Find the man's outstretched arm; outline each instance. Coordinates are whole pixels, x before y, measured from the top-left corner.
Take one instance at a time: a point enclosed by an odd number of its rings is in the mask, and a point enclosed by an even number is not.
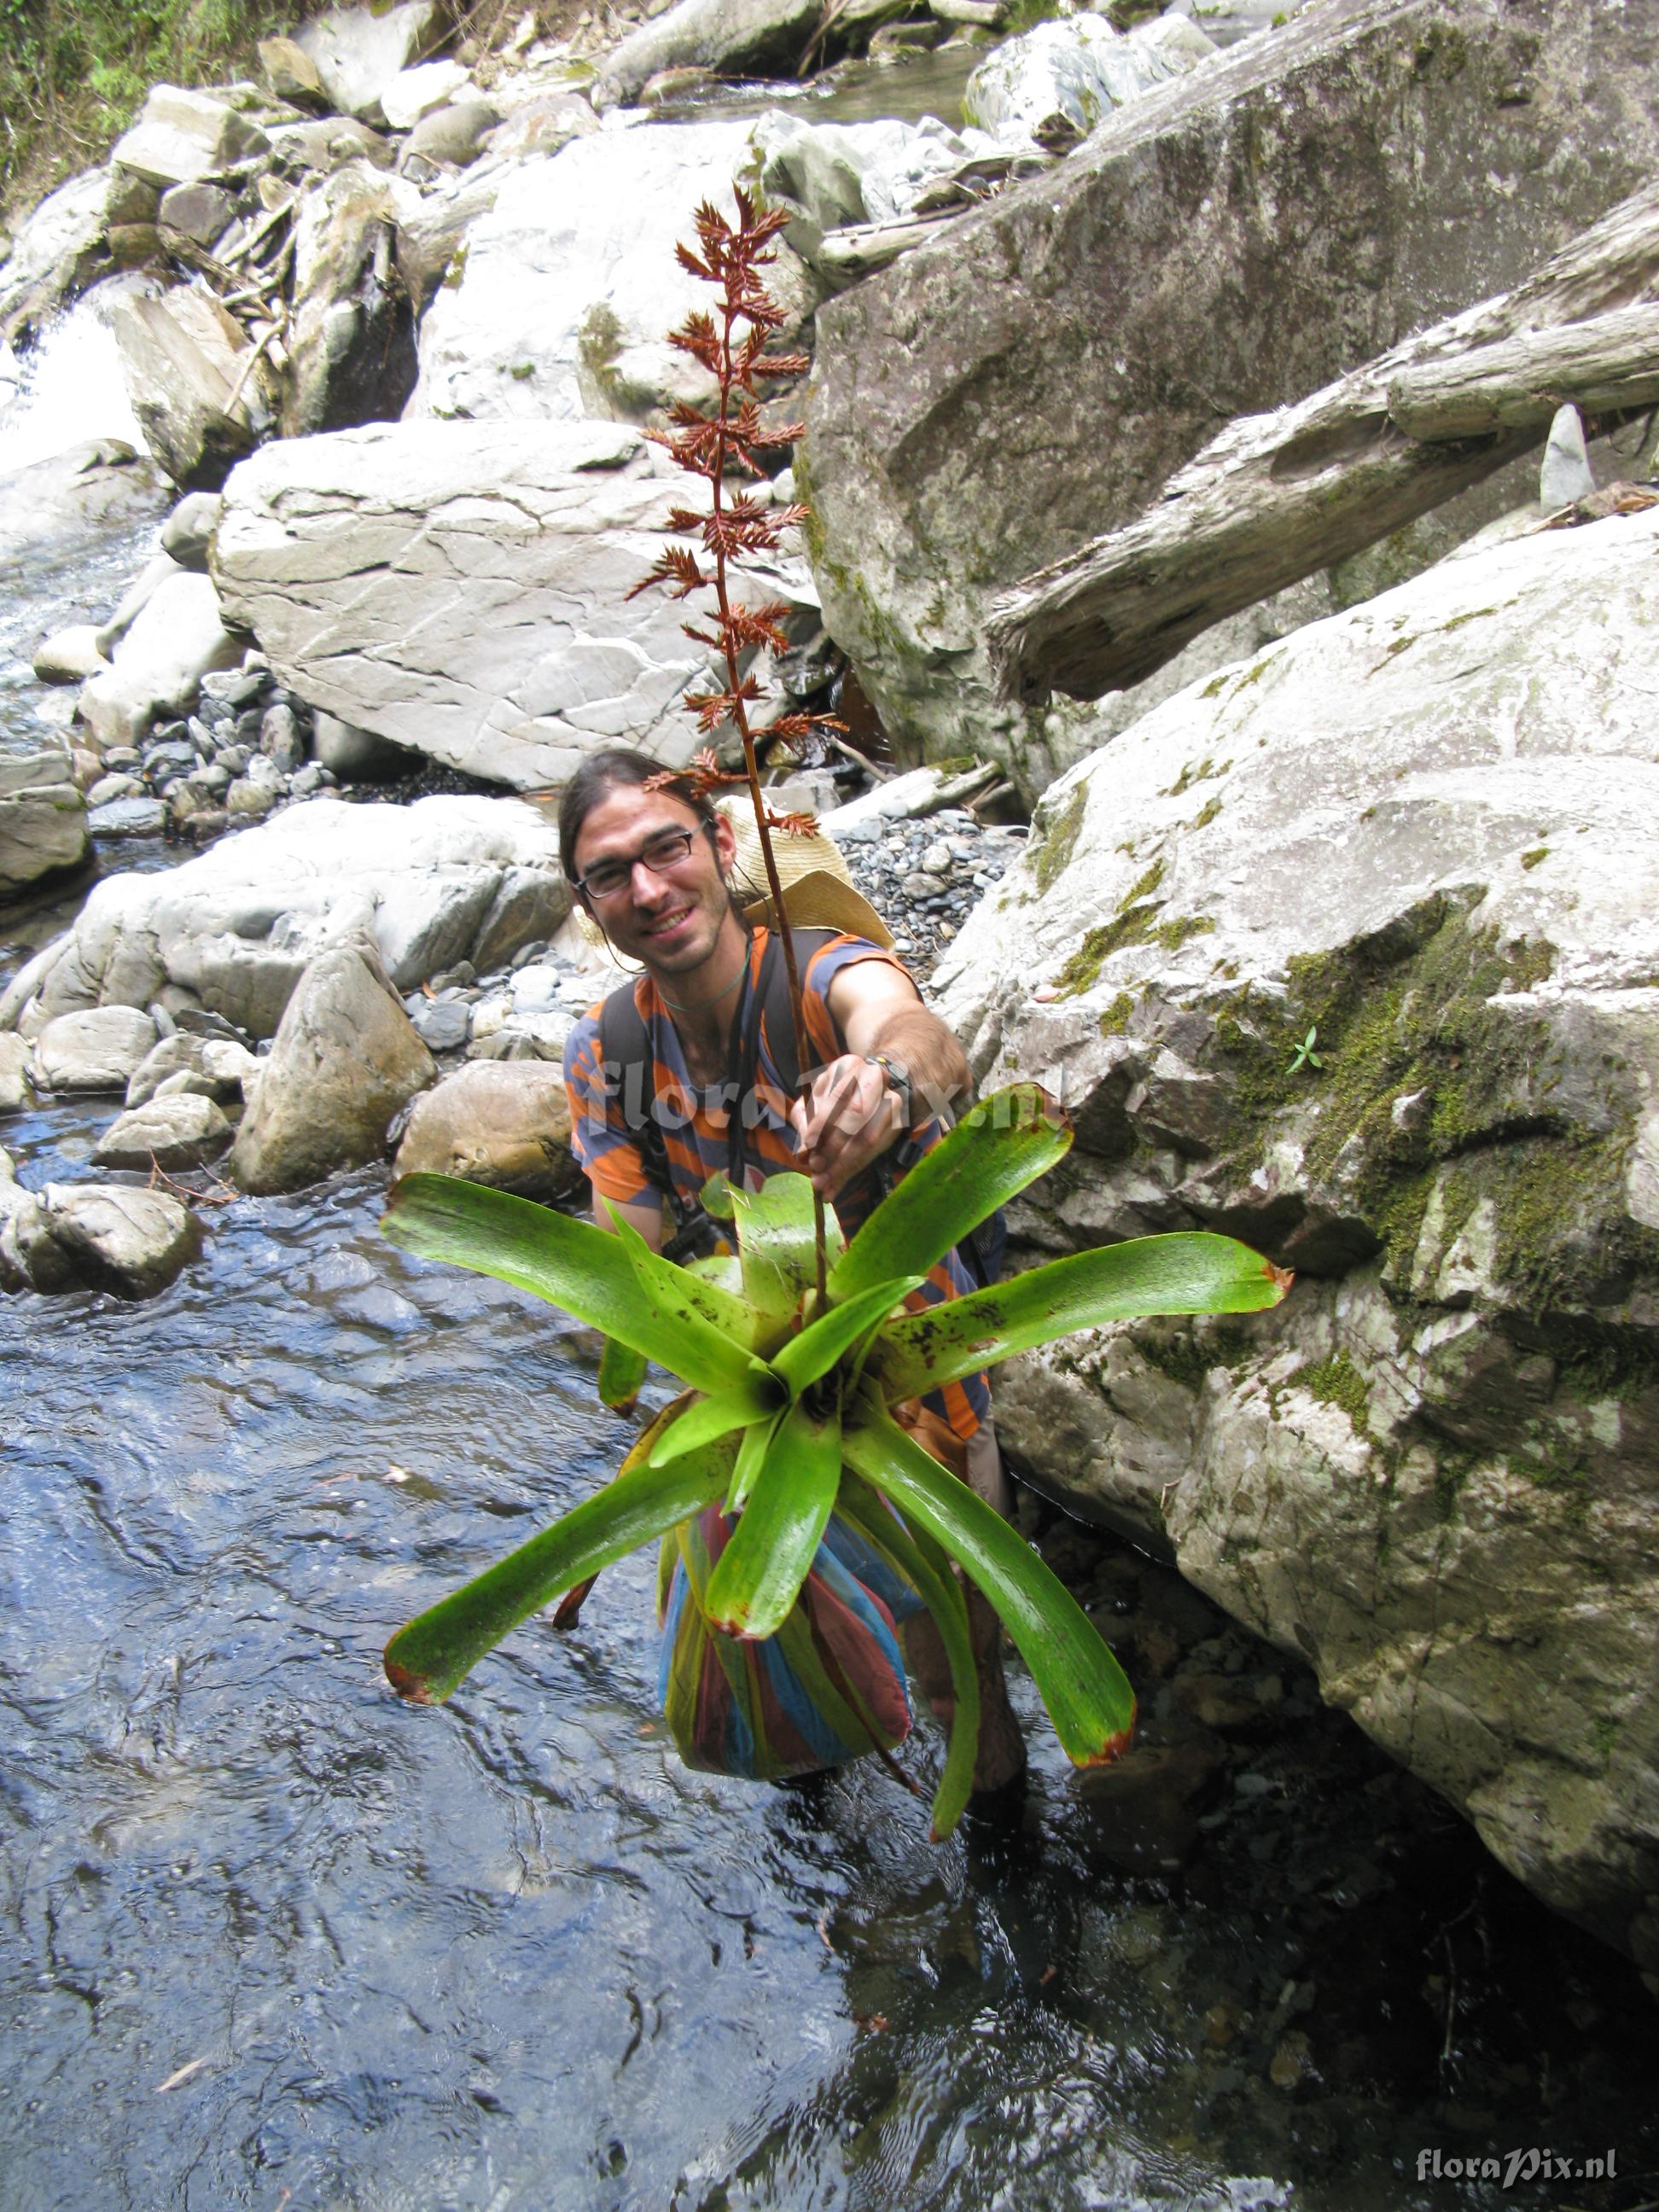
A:
[[[923,1006],[913,982],[890,963],[867,958],[842,968],[830,983],[827,1004],[848,1051],[817,1072],[791,1117],[800,1135],[805,1164],[822,1195],[832,1199],[847,1182],[889,1147],[900,1132],[901,1104],[876,1056],[899,1061],[910,1078],[912,1106],[908,1126],[920,1126],[967,1091],[970,1079],[965,1058],[952,1032]]]

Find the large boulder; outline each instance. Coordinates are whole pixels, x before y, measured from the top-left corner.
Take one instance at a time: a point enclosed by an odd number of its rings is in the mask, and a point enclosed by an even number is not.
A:
[[[9,343],[39,331],[48,317],[94,271],[106,226],[106,207],[111,178],[107,167],[77,173],[41,201],[17,232],[8,257],[0,264],[0,338]]]
[[[448,1076],[416,1102],[396,1157],[395,1173],[435,1172],[497,1187],[532,1198],[552,1200],[569,1194],[582,1179],[570,1149],[570,1118],[561,1066],[545,1060],[476,1060]]]
[[[677,266],[674,241],[691,234],[691,212],[704,198],[729,205],[731,179],[749,163],[751,126],[746,121],[639,125],[575,138],[552,156],[526,161],[501,179],[493,208],[469,230],[456,280],[440,288],[421,325],[419,382],[407,411],[412,416],[564,419],[600,415],[641,421],[667,398],[700,397],[710,388],[705,374],[665,341],[690,309],[708,307],[709,289]]]
[[[301,199],[295,221],[295,306],[288,344],[289,366],[283,409],[283,434],[289,438],[397,416],[414,388],[416,369],[411,304],[394,264],[395,204],[386,178],[372,163],[358,160],[343,165]]]
[[[656,592],[627,598],[660,550],[660,520],[688,488],[633,428],[616,423],[404,422],[266,447],[232,476],[215,543],[214,568],[228,618],[253,630],[283,682],[338,720],[492,781],[531,789],[563,783],[590,750],[623,741],[682,763],[698,741],[679,696],[705,661],[680,629],[688,609]]]
[[[1139,1322],[1077,1337],[1000,1370],[999,1424],[1013,1449],[1073,1508],[1173,1553],[1184,1572],[1254,1630],[1313,1661],[1325,1695],[1469,1816],[1496,1854],[1539,1893],[1659,1971],[1659,845],[1651,701],[1659,684],[1659,511],[1473,551],[1178,694],[1082,763],[1047,794],[1024,860],[973,915],[934,980],[982,1081],[1030,1073],[1063,1097],[1078,1133],[1070,1158],[1015,1211],[1016,1237],[1042,1255],[1197,1225],[1238,1234],[1299,1272],[1284,1305],[1249,1322]]]
[[[206,92],[160,83],[150,89],[137,121],[117,143],[111,157],[113,166],[161,189],[195,182],[267,150],[269,143],[257,124],[229,103]]]
[[[60,1292],[84,1287],[131,1297],[150,1297],[168,1285],[200,1249],[200,1231],[195,1218],[182,1202],[163,1193],[133,1187],[49,1183],[39,1194],[13,1192],[0,1223],[0,1284],[20,1281],[41,1292]]]
[[[669,68],[697,68],[715,73],[756,74],[793,72],[823,13],[817,0],[680,0],[633,31],[605,60],[593,88],[593,104],[601,109],[633,100],[651,77]]]
[[[100,746],[130,745],[141,739],[157,714],[184,713],[195,705],[204,675],[239,665],[246,643],[225,628],[215,586],[207,575],[174,567],[156,581],[129,627],[113,646],[112,665],[88,679],[79,694],[79,712]]]
[[[360,1164],[380,1155],[392,1116],[436,1077],[435,1063],[420,1040],[369,945],[353,943],[321,953],[307,967],[290,999],[230,1154],[229,1170],[240,1187],[255,1194],[289,1190],[319,1180],[339,1166]]]
[[[190,489],[216,489],[236,459],[249,450],[272,420],[263,362],[255,363],[247,334],[213,295],[181,285],[158,297],[132,294],[115,303],[109,314],[131,404],[150,449],[177,486]]]
[[[120,873],[95,885],[64,945],[36,981],[21,1016],[26,1022],[94,1006],[146,1007],[163,994],[173,1007],[205,1006],[259,1037],[273,1035],[300,974],[325,948],[370,938],[398,989],[407,990],[465,958],[484,970],[528,942],[547,938],[569,909],[553,825],[521,801],[441,796],[408,805],[345,805],[322,799],[292,807],[164,873]]]
[[[1060,149],[1085,137],[1117,106],[1211,58],[1218,50],[1190,19],[1173,14],[1158,17],[1121,35],[1104,16],[1088,12],[1045,21],[1000,45],[974,70],[963,94],[963,114],[969,122],[1006,140],[1016,136]]]
[[[0,1033],[0,1114],[18,1111],[31,1101],[33,1089],[30,1051],[27,1041],[13,1033]]]
[[[295,42],[315,69],[324,93],[342,112],[374,123],[381,122],[380,94],[405,70],[424,58],[441,27],[441,11],[434,0],[405,0],[405,4],[378,9],[363,6],[337,9],[308,21],[295,33]]]
[[[814,507],[813,554],[830,632],[848,651],[891,737],[912,757],[994,747],[1036,793],[1054,765],[1042,720],[993,699],[983,647],[985,618],[996,592],[1139,512],[1226,420],[1302,397],[1441,316],[1504,289],[1648,178],[1659,116],[1659,23],[1644,9],[1592,13],[1557,0],[1321,0],[1289,22],[1123,106],[1053,173],[1016,185],[818,313],[817,364],[797,487]]]
[[[0,757],[0,901],[10,897],[53,872],[79,865],[89,854],[84,799],[74,782],[71,761],[66,750],[54,749],[32,754]]]
[[[172,495],[161,474],[123,440],[94,438],[0,477],[0,582],[15,580],[25,570],[69,563],[106,544],[112,530],[137,526],[165,514]]]

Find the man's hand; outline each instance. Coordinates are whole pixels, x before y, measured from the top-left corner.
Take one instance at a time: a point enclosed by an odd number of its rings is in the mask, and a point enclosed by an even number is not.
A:
[[[899,1132],[900,1113],[897,1096],[889,1086],[882,1066],[848,1053],[816,1071],[803,1097],[790,1108],[790,1119],[799,1138],[802,1166],[823,1199],[833,1200],[846,1184],[891,1145]]]

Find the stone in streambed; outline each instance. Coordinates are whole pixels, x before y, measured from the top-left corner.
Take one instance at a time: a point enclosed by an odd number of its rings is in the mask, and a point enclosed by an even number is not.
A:
[[[209,94],[161,83],[150,89],[137,122],[117,143],[110,158],[117,167],[149,183],[164,188],[195,181],[269,149],[263,131],[239,111]]]
[[[55,685],[84,682],[107,665],[99,643],[100,631],[96,624],[78,624],[54,633],[38,647],[33,658],[33,671],[40,683]]]
[[[161,539],[162,550],[179,568],[206,574],[209,550],[222,504],[217,492],[189,493],[174,508],[161,528]]]
[[[59,1292],[85,1287],[138,1298],[165,1289],[200,1249],[200,1231],[193,1216],[181,1202],[160,1192],[124,1186],[48,1184],[40,1194],[21,1194],[0,1231],[0,1279],[8,1272],[40,1292]]]
[[[80,696],[80,713],[102,746],[141,741],[156,716],[187,712],[195,703],[203,675],[233,666],[240,662],[246,643],[224,629],[216,588],[208,577],[177,568],[160,580],[114,650],[113,665],[86,683]]]
[[[416,1103],[396,1157],[397,1175],[428,1170],[501,1188],[530,1198],[553,1200],[574,1189],[580,1176],[571,1152],[568,1106],[560,1066],[544,1060],[473,1061],[446,1079]]]
[[[179,1077],[187,1075],[202,1086],[202,1094],[222,1103],[240,1097],[246,1080],[257,1075],[261,1063],[246,1047],[228,1039],[202,1036],[181,1029],[157,1043],[131,1076],[125,1100],[128,1109],[141,1108]]]
[[[175,1092],[122,1114],[100,1138],[92,1154],[94,1164],[106,1168],[142,1170],[153,1165],[170,1173],[197,1167],[222,1152],[232,1139],[231,1123],[211,1099],[194,1093]]]
[[[68,751],[59,749],[0,759],[0,899],[11,895],[55,871],[77,866],[88,854],[84,797],[73,781],[72,766]]]
[[[0,1033],[0,1112],[16,1112],[30,1102],[33,1094],[30,1070],[30,1050],[26,1040],[14,1033]]]
[[[293,1190],[343,1166],[359,1164],[380,1155],[391,1119],[410,1099],[435,1080],[436,1065],[416,1033],[377,959],[356,945],[343,945],[322,954],[306,969],[289,1000],[230,1157],[230,1173],[241,1188],[257,1193]]]
[[[110,1006],[63,1014],[44,1024],[35,1042],[35,1066],[40,1082],[54,1091],[123,1091],[156,1042],[152,1017],[133,1007]]]

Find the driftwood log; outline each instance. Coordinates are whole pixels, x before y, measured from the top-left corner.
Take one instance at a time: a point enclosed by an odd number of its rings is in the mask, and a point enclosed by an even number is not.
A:
[[[1264,416],[1239,418],[1173,478],[1147,514],[1031,576],[998,599],[988,632],[1001,695],[1039,704],[1057,690],[1085,699],[1139,682],[1216,622],[1383,538],[1540,443],[1556,407],[1569,398],[1597,411],[1620,412],[1659,401],[1659,187],[1649,187],[1619,205],[1517,287],[1413,338],[1301,402]]]

